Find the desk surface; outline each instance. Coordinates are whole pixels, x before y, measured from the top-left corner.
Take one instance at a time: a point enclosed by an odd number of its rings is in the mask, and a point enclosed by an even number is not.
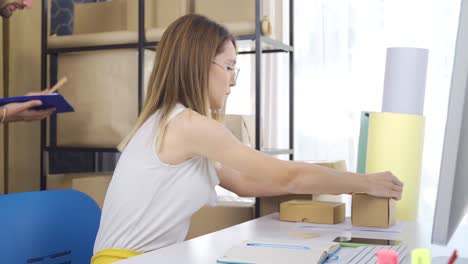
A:
[[[237,245],[244,240],[273,239],[294,239],[288,233],[292,231],[298,231],[296,228],[296,223],[284,222],[279,221],[279,214],[276,213],[253,220],[216,232],[192,239],[129,259],[117,263],[122,264],[159,263],[190,263],[197,264],[216,263],[216,259],[233,246]],[[388,233],[376,232],[325,230],[321,230],[315,229],[306,231],[320,234],[320,238],[310,238],[331,241],[338,236],[349,236],[371,238],[379,238],[397,240],[403,240],[410,248],[423,247],[430,248],[433,257],[440,256],[449,256],[455,247],[458,251],[460,257],[468,257],[468,227],[464,226],[458,229],[452,238],[451,243],[446,246],[438,246],[430,244],[432,225],[428,223],[404,222],[403,233]]]

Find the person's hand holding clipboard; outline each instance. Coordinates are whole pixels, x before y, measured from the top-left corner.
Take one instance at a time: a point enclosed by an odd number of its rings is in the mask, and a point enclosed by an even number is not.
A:
[[[68,78],[64,77],[51,88],[39,92],[29,93],[25,96],[4,98],[0,99],[0,111],[1,119],[0,123],[14,122],[19,121],[28,121],[41,120],[47,117],[54,112],[69,112],[74,111],[70,104],[60,95],[54,93],[66,83],[67,79]]]

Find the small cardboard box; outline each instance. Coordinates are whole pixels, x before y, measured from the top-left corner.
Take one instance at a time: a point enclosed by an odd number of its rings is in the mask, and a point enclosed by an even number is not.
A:
[[[280,221],[302,222],[306,222],[324,224],[336,224],[345,221],[345,204],[337,202],[326,202],[307,200],[291,200],[280,204]]]
[[[370,196],[366,194],[362,194],[352,194],[352,225],[355,226],[368,227],[387,228],[395,224],[396,220],[396,201],[389,198],[385,198]]]

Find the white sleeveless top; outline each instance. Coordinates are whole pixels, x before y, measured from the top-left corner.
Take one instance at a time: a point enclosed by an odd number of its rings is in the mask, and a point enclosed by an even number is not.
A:
[[[115,248],[146,252],[170,245],[184,240],[187,234],[191,218],[194,213],[206,204],[214,205],[217,199],[215,189],[219,182],[214,166],[206,157],[195,157],[176,165],[167,164],[160,161],[156,152],[154,136],[159,127],[159,110],[146,121],[134,135],[122,153],[115,170],[105,198],[100,225],[94,247],[94,254],[105,249]],[[186,109],[179,103],[172,111],[168,122],[176,115]]]

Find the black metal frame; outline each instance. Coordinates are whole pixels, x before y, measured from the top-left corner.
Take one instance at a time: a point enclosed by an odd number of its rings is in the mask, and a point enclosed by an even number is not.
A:
[[[241,51],[239,54],[255,54],[255,113],[256,117],[255,122],[255,148],[260,151],[273,155],[288,154],[290,160],[294,160],[294,50],[293,46],[294,42],[294,29],[293,25],[294,17],[294,0],[289,0],[289,36],[289,45],[265,36],[261,36],[261,0],[255,0],[255,22],[256,26],[255,35],[245,35],[237,38],[238,41],[250,41],[254,42],[255,46],[254,50]],[[262,67],[261,56],[264,53],[289,53],[289,149],[262,150],[260,145],[261,139],[261,109],[262,103],[261,84],[261,71]],[[49,75],[51,86],[57,82],[57,58],[60,53],[116,49],[138,49],[138,110],[141,111],[143,103],[143,84],[144,48],[154,48],[160,43],[156,42],[147,42],[145,38],[145,27],[144,23],[145,9],[144,0],[138,0],[138,43],[133,43],[77,47],[63,48],[55,48],[49,49],[47,45],[48,33],[48,13],[47,0],[42,0],[41,51],[41,90],[47,89],[47,55],[50,55],[50,71]],[[96,157],[98,153],[105,152],[117,152],[117,149],[109,148],[61,147],[56,144],[56,133],[57,123],[56,116],[54,115],[50,118],[49,129],[49,140],[47,140],[47,121],[41,121],[41,148],[40,152],[41,166],[41,170],[40,187],[42,191],[46,189],[46,180],[48,169],[48,153],[57,152],[94,152]],[[256,198],[255,214],[258,218],[260,215],[260,199]],[[263,48],[262,44],[266,44],[267,48]]]
[[[285,52],[289,53],[289,149],[285,150],[273,150],[270,154],[274,155],[283,154],[289,154],[289,159],[294,161],[294,47],[294,15],[293,17],[294,9],[293,0],[289,0],[289,45],[287,45],[275,40],[261,35],[261,0],[255,0],[255,16],[256,30],[254,38],[255,42],[255,95],[255,111],[256,115],[255,124],[255,147],[257,150],[262,151],[260,143],[261,132],[261,118],[262,114],[261,109],[262,105],[261,84],[261,53]],[[259,218],[261,214],[260,205],[260,198],[256,196],[255,211],[255,216]],[[262,41],[280,49],[275,49],[264,51],[261,45]],[[242,38],[250,39],[252,36],[245,36]],[[240,53],[241,54],[249,54],[250,52]]]

